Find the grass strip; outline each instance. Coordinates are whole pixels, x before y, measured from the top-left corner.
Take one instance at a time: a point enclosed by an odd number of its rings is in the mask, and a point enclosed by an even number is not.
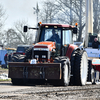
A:
[[[11,79],[0,79],[0,82],[9,81],[11,81]]]

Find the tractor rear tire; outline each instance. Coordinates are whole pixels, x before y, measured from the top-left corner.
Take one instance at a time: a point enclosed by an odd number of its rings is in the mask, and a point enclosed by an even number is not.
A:
[[[84,50],[80,50],[76,53],[75,58],[75,63],[73,71],[74,70],[73,76],[74,80],[74,85],[76,85],[81,86],[86,85],[88,73],[88,65],[87,54]]]
[[[19,54],[15,54],[12,58],[12,61],[15,62],[26,62],[26,55]]]
[[[69,84],[70,78],[70,74],[71,70],[70,63],[69,59],[66,57],[56,57],[54,61],[56,63],[61,63],[62,75],[61,81],[60,79],[57,85],[68,86]]]
[[[93,83],[91,84],[96,84],[95,81],[95,71],[91,66],[92,61],[90,60],[88,60],[88,76],[87,81]]]
[[[26,57],[26,59],[32,59],[32,52],[33,48],[31,47],[27,49],[25,53]]]

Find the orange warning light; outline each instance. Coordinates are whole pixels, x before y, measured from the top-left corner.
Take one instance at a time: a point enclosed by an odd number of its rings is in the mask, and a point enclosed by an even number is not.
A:
[[[42,22],[39,22],[39,24],[42,24]]]
[[[76,26],[78,26],[78,23],[75,23]]]

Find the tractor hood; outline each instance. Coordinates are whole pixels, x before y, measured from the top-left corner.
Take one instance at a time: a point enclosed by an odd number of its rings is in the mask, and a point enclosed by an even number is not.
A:
[[[35,44],[34,46],[34,50],[36,50],[43,51],[41,50],[46,51],[44,50],[49,51],[53,51],[51,50],[56,48],[55,43],[56,42],[50,42],[46,41],[44,42],[40,42]]]

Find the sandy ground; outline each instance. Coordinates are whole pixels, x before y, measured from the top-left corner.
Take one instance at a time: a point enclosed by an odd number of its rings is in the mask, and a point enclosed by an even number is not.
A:
[[[8,79],[8,69],[6,69],[0,68],[0,81],[3,79],[4,80]]]
[[[75,86],[59,87],[61,86],[56,87],[52,85],[48,86],[50,85],[26,85],[24,86],[12,85],[11,81],[3,81],[1,82],[0,83],[0,100],[100,100],[100,84],[96,85],[87,84],[86,86]],[[1,69],[0,67],[0,74],[4,74],[2,73],[8,74],[8,69]]]

